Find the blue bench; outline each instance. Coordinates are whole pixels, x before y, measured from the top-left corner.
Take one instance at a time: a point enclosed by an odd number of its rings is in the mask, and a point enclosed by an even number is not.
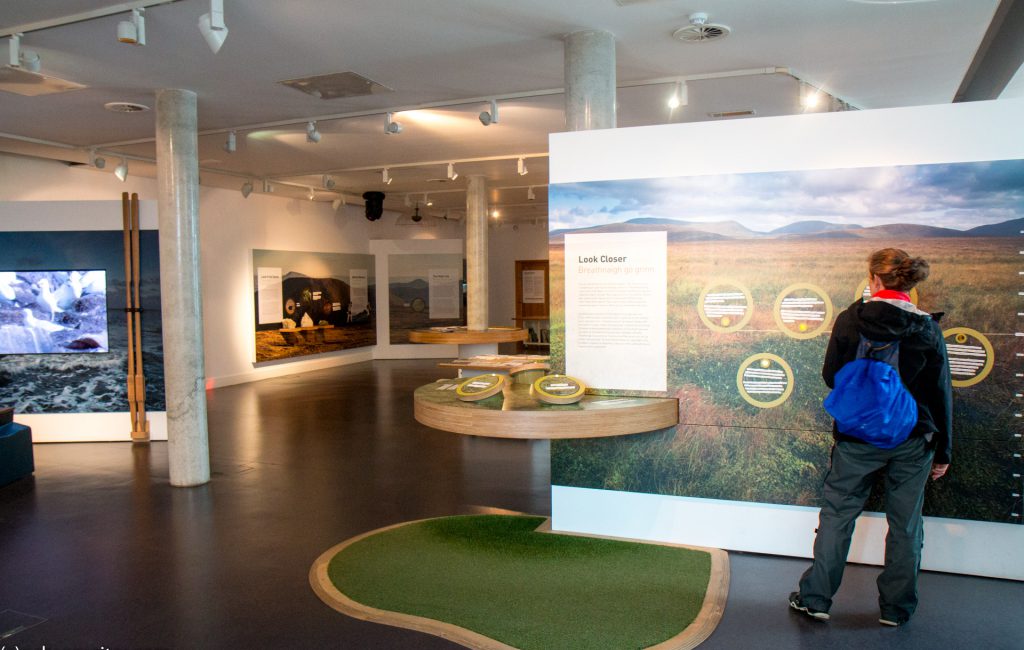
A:
[[[13,422],[13,408],[0,409],[0,487],[31,475],[34,471],[34,459],[32,445],[31,429],[26,426]]]

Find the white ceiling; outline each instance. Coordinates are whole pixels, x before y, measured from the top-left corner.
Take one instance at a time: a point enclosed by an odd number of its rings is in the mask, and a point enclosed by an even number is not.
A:
[[[614,0],[520,0],[513,2],[470,0],[292,0],[225,0],[225,20],[230,32],[218,55],[209,51],[196,26],[199,15],[210,10],[208,0],[183,0],[147,10],[147,46],[137,47],[116,42],[116,26],[125,14],[26,33],[21,46],[40,53],[43,73],[87,85],[80,91],[29,97],[0,91],[0,150],[84,162],[89,148],[152,160],[154,113],[116,114],[104,110],[103,103],[123,100],[153,106],[155,89],[182,88],[198,92],[202,182],[236,188],[247,178],[270,179],[319,188],[327,171],[350,198],[370,189],[388,193],[388,207],[403,209],[406,194],[415,202],[431,191],[435,211],[464,209],[465,176],[484,173],[493,189],[490,201],[512,219],[546,216],[547,135],[564,129],[563,95],[543,93],[563,86],[563,35],[578,30],[605,29],[616,37],[619,127],[710,119],[709,112],[750,109],[759,117],[798,112],[798,77],[861,109],[951,102],[982,42],[1000,0],[645,0],[619,3]],[[352,70],[394,90],[364,97],[321,100],[277,84],[280,80]],[[4,0],[0,6],[0,35],[17,26],[117,4],[116,0]],[[683,44],[671,36],[697,10],[733,30],[726,39],[701,45]],[[671,112],[664,103],[673,89],[666,79],[779,67],[789,72],[690,81],[688,106]],[[384,134],[384,111],[428,104],[435,108],[396,112],[405,129],[399,136]],[[476,118],[491,97],[512,97],[499,102],[500,123],[484,128]],[[324,137],[318,145],[305,142],[305,120],[316,119]],[[227,129],[238,128],[238,151],[230,155],[222,149]],[[515,156],[530,156],[527,176],[517,175]],[[446,162],[455,160],[459,179],[445,182]],[[280,184],[276,192],[304,196],[308,190]],[[132,161],[132,173],[153,174],[152,166]],[[381,168],[388,167],[394,183],[382,184]],[[320,201],[336,198],[333,192],[319,191]],[[535,186],[536,201],[525,198],[529,186]],[[55,148],[29,139],[71,146]]]

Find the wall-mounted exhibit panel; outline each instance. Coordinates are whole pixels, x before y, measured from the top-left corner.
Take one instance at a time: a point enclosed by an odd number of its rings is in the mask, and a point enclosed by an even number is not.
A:
[[[0,266],[0,406],[14,407],[17,420],[32,427],[35,442],[70,441],[130,440],[127,381],[128,353],[124,249],[121,202],[0,202],[0,250],[4,251]],[[145,402],[154,440],[166,439],[158,239],[155,227],[155,204],[143,201],[140,240],[140,289]]]
[[[1007,101],[552,135],[551,217],[552,365],[605,392],[668,395],[680,399],[680,426],[657,433],[594,441],[559,441],[552,448],[554,528],[637,537],[635,515],[628,531],[569,510],[561,500],[614,519],[620,492],[632,495],[629,507],[654,513],[658,502],[682,518],[699,511],[715,523],[713,532],[650,521],[651,538],[755,551],[809,555],[819,494],[832,443],[831,421],[821,405],[828,391],[819,374],[835,315],[863,296],[867,255],[881,247],[899,247],[931,261],[931,277],[911,297],[923,311],[941,313],[955,387],[954,456],[949,476],[929,485],[924,512],[931,517],[925,567],[1024,579],[1024,564],[956,553],[957,548],[1009,549],[1024,546],[1021,472],[1024,352],[1020,342],[1024,230],[1024,130],[1019,119],[1024,103]],[[778,517],[764,547],[733,518],[761,511],[814,514]],[[637,282],[629,239],[657,235],[663,239],[644,243],[641,267],[655,269],[664,258],[664,285],[649,275],[644,289]],[[624,370],[600,362],[625,346],[645,362]],[[641,299],[659,301],[663,289],[665,329],[659,332],[644,317],[660,313]],[[850,559],[875,562],[873,546],[856,546]],[[586,315],[600,299],[608,299],[607,315]],[[636,304],[636,314],[620,309],[624,300]],[[598,276],[599,292],[587,288]],[[663,354],[664,367],[651,361]]]
[[[252,254],[255,319],[255,359],[257,363],[376,345],[376,294],[375,267],[373,255],[263,250],[255,249]]]
[[[423,254],[400,254],[390,255],[388,261],[388,291],[390,344],[394,345],[410,343],[409,335],[414,330],[432,327],[452,327],[466,324],[465,278],[462,254],[427,253]]]

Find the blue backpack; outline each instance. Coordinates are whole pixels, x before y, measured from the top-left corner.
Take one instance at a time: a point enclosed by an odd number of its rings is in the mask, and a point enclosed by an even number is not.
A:
[[[855,360],[845,364],[835,376],[833,390],[824,401],[824,407],[836,421],[839,432],[862,440],[882,449],[892,449],[906,440],[917,422],[918,414],[916,402],[903,383],[898,372],[899,341],[883,342],[872,341],[861,335]]]

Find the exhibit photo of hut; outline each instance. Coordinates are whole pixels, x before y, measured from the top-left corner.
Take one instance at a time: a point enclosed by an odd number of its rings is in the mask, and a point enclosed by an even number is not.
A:
[[[256,361],[260,362],[376,345],[376,325],[374,263],[372,255],[356,254],[253,250],[253,261]]]
[[[466,304],[464,263],[462,255],[456,254],[404,254],[388,256],[389,280],[388,278],[390,344],[409,344],[409,333],[416,329],[461,326],[466,325]]]
[[[814,506],[828,463],[832,421],[821,405],[829,390],[821,378],[822,361],[836,315],[866,295],[868,254],[885,247],[901,248],[931,263],[931,276],[910,294],[919,309],[937,315],[950,357],[954,395],[955,469],[946,480],[930,484],[926,515],[1008,523],[1014,511],[1014,475],[1019,476],[1019,408],[1012,406],[1020,381],[1022,350],[1018,333],[1021,235],[1024,230],[1024,160],[997,161],[715,175],[566,184],[552,187],[550,259],[553,288],[576,281],[578,261],[565,255],[565,235],[664,231],[667,239],[667,395],[680,399],[680,425],[669,430],[630,437],[552,442],[552,481],[559,485],[762,503]],[[580,334],[565,331],[564,291],[552,290],[553,368],[565,366],[566,339]]]

